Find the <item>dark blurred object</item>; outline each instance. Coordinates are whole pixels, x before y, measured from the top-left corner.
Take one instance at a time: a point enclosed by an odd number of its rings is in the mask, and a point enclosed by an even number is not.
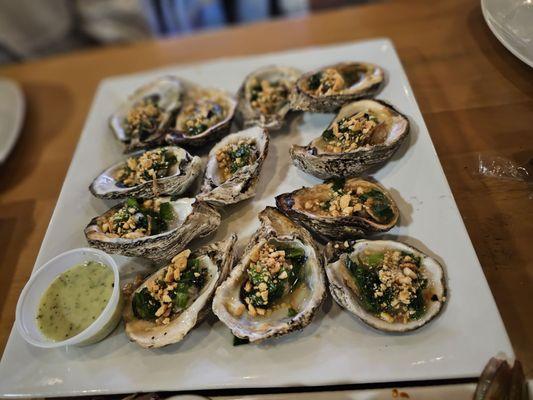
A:
[[[138,0],[141,4],[152,31],[159,36],[174,35],[180,33],[185,33],[206,27],[219,27],[225,25],[225,19],[222,1],[208,0],[210,1],[194,0]]]
[[[97,43],[109,43],[136,40],[151,36],[151,30],[143,14],[142,4],[136,0],[49,0],[41,2],[37,2],[30,0],[0,0],[0,62],[17,61],[67,51]]]
[[[348,6],[368,3],[373,0],[309,0],[309,8],[314,11]]]
[[[247,23],[282,16],[291,16],[304,14],[310,11],[366,3],[373,0],[121,0],[48,0],[44,1],[20,0],[0,0],[0,63],[19,61],[48,55],[99,44],[131,42],[156,36],[167,36],[188,33],[207,28],[219,28],[229,24]]]
[[[527,380],[526,382],[521,364],[517,359],[511,368],[507,361],[495,358],[491,358],[481,375],[474,395],[474,400],[529,400]]]
[[[0,63],[18,61],[30,58],[34,58],[96,44],[131,42],[155,36],[166,36],[192,32],[200,29],[221,27],[227,24],[256,21],[282,15],[292,15],[306,12],[308,0],[109,0],[50,0],[39,2],[28,0],[0,0]]]
[[[37,4],[30,0],[22,0],[16,1],[0,0],[0,62],[15,61],[34,55],[43,55],[72,47],[77,47],[81,44],[78,39],[69,35],[72,29],[71,11],[67,1],[59,0],[50,0],[46,2],[46,6]],[[34,13],[34,6],[39,11]]]
[[[132,394],[121,399],[124,400],[159,400],[162,398],[156,393],[146,393],[142,394]]]

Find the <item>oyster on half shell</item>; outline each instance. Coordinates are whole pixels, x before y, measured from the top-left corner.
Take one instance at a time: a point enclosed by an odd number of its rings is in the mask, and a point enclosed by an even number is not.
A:
[[[185,93],[182,106],[177,115],[166,137],[166,142],[170,144],[194,146],[200,146],[208,142],[215,141],[229,133],[235,113],[237,103],[235,99],[226,92],[215,88],[204,88],[188,82],[184,81]]]
[[[225,325],[227,325],[236,337],[254,342],[289,333],[296,330],[302,329],[310,323],[326,294],[323,261],[316,244],[307,230],[297,225],[274,208],[268,206],[258,215],[262,225],[255,233],[245,249],[244,253],[226,281],[222,283],[216,291],[213,303],[213,311]]]
[[[283,125],[286,114],[290,111],[290,107],[289,96],[296,81],[301,74],[301,71],[290,67],[268,66],[256,70],[249,74],[245,79],[238,92],[238,105],[237,110],[244,127],[248,127],[256,125],[266,129],[279,129]]]
[[[348,180],[339,179],[309,187],[305,187],[292,192],[278,195],[276,201],[277,208],[290,218],[300,223],[313,232],[320,236],[336,240],[347,238],[364,236],[372,233],[389,231],[397,222],[399,217],[399,211],[394,200],[388,191],[377,183],[357,178],[347,179]]]
[[[342,62],[303,74],[296,83],[291,94],[291,109],[314,112],[334,112],[345,104],[355,100],[375,96],[384,81],[384,71],[377,65],[361,62]]]
[[[168,259],[168,254],[175,254],[186,247],[189,242],[195,238],[207,236],[218,228],[221,218],[219,213],[209,205],[192,198],[184,198],[173,200],[167,197],[145,200],[129,198],[126,202],[116,205],[103,214],[92,219],[85,229],[84,233],[88,242],[91,246],[112,254],[119,254],[132,257],[143,257],[158,262]]]
[[[145,348],[158,348],[181,341],[189,331],[199,324],[211,309],[211,303],[215,290],[226,278],[232,266],[234,254],[234,245],[238,237],[233,233],[228,239],[210,244],[194,250],[186,249],[176,255],[162,268],[147,278],[132,294],[129,298],[124,309],[123,316],[125,323],[125,331],[130,340]]]
[[[341,306],[358,317],[365,323],[378,330],[401,333],[418,329],[431,321],[442,311],[446,298],[447,289],[444,270],[436,260],[408,245],[400,242],[384,240],[360,240],[350,245],[329,243],[327,248],[328,258],[326,269],[330,291],[335,301]]]
[[[109,167],[96,177],[88,189],[96,197],[104,199],[122,199],[128,197],[150,198],[162,195],[178,195],[184,193],[191,185],[202,170],[202,163],[200,158],[192,155],[182,148],[174,146],[169,146],[150,150],[142,150],[131,154],[128,159],[115,164]]]
[[[371,100],[360,100],[346,105],[341,109],[325,131],[306,146],[293,145],[290,150],[290,155],[295,166],[310,174],[323,179],[338,177],[344,178],[357,176],[372,167],[389,159],[400,146],[408,135],[409,131],[409,122],[407,118],[389,105],[381,101]]]
[[[222,206],[236,203],[254,196],[256,187],[263,164],[268,152],[269,138],[268,134],[262,127],[253,127],[228,135],[213,147],[209,153],[207,166],[201,192],[196,198],[217,206]]]
[[[152,81],[136,90],[111,116],[109,122],[112,129],[118,139],[126,144],[126,152],[132,151],[142,148],[149,148],[159,146],[164,140],[164,134],[168,126],[174,118],[176,112],[180,109],[184,88],[181,80],[172,76],[165,76]]]

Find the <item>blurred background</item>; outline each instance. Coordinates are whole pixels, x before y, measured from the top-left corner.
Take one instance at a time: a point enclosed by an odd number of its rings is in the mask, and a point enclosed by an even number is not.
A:
[[[273,18],[299,16],[319,10],[365,3],[373,0],[48,0],[44,1],[26,0],[0,0],[0,64],[12,63],[93,46],[132,42],[149,38],[181,35],[208,29],[215,29],[230,25],[249,23]]]

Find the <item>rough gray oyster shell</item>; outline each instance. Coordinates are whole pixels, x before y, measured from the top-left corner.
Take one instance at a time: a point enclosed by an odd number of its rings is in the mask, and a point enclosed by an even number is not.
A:
[[[389,159],[405,140],[409,132],[409,122],[407,118],[385,102],[374,100],[360,100],[346,105],[341,109],[328,128],[336,122],[345,118],[368,110],[376,116],[378,124],[373,133],[371,142],[350,151],[334,153],[325,149],[326,144],[322,135],[312,141],[306,146],[293,145],[289,151],[294,165],[303,171],[322,179],[337,177],[347,178],[359,175],[370,168]]]
[[[303,74],[296,83],[291,94],[291,108],[295,110],[326,113],[335,111],[345,104],[358,99],[372,97],[378,92],[384,81],[384,71],[378,66],[370,63],[360,62],[343,62],[331,65]],[[328,86],[316,86],[320,75],[325,73],[331,73],[337,78],[337,82],[341,85],[338,88],[332,87],[324,93],[322,89]]]
[[[358,240],[347,246],[348,242],[342,243],[329,243],[326,250],[328,260],[326,267],[326,273],[328,278],[330,291],[335,301],[341,306],[358,317],[366,324],[380,331],[401,333],[418,329],[433,320],[442,310],[446,300],[447,290],[445,275],[443,268],[437,261],[418,250],[404,243],[387,240]],[[361,297],[361,290],[349,269],[347,265],[348,257],[355,261],[359,255],[366,251],[381,251],[387,249],[393,249],[420,257],[422,273],[428,281],[427,287],[422,291],[426,309],[420,319],[412,319],[406,323],[397,321],[389,322],[368,311]]]
[[[247,339],[251,342],[256,342],[269,338],[279,336],[302,329],[310,323],[326,294],[323,266],[323,258],[316,244],[307,230],[297,225],[274,208],[268,206],[259,215],[261,226],[251,239],[238,263],[231,272],[227,280],[218,287],[213,302],[213,311],[224,324],[228,326],[234,335],[242,339]],[[263,316],[257,315],[253,317],[245,311],[242,312],[244,304],[240,297],[241,290],[252,253],[258,251],[265,243],[288,244],[304,250],[307,258],[304,268],[303,281],[299,286],[304,292],[296,290],[285,295],[282,299],[285,304],[295,305],[298,311],[291,316],[287,313],[288,309],[282,307]]]
[[[215,141],[229,133],[236,109],[237,101],[228,93],[219,89],[213,88],[204,88],[189,82],[184,81],[185,93],[181,108],[176,117],[165,138],[167,143],[175,145],[200,146],[208,142]],[[187,129],[187,120],[189,115],[187,109],[190,107],[195,109],[200,104],[216,104],[223,119],[199,133],[190,133]],[[212,114],[213,110],[207,112]]]
[[[168,325],[159,325],[152,321],[138,319],[134,313],[132,303],[134,293],[139,292],[150,282],[158,278],[160,271],[165,270],[167,265],[148,277],[127,300],[123,315],[125,323],[125,332],[129,339],[144,348],[158,348],[181,341],[187,333],[201,322],[211,309],[211,303],[215,290],[227,277],[233,263],[234,253],[234,246],[237,239],[237,235],[233,234],[227,239],[204,246],[192,251],[190,258],[199,258],[208,269],[208,277],[197,298],[181,313],[173,317]]]
[[[513,365],[506,359],[501,359],[493,357],[489,361],[482,372],[472,398],[474,400],[506,399],[511,400],[529,400],[530,385],[524,374],[523,367],[519,360],[515,359]]]
[[[167,176],[143,183],[138,184],[130,187],[124,185],[117,181],[116,175],[126,163],[126,159],[109,167],[96,177],[89,187],[90,192],[96,197],[104,199],[123,199],[129,197],[150,198],[162,195],[179,195],[185,192],[191,185],[202,170],[202,162],[200,157],[193,156],[183,149],[176,146],[169,146],[161,148],[173,153],[178,160],[176,164],[172,166]],[[130,157],[138,158],[144,153],[150,150],[141,150],[130,155]]]
[[[321,237],[336,240],[365,236],[373,233],[389,231],[397,223],[399,216],[399,210],[394,200],[388,191],[378,183],[356,178],[323,183],[311,187],[299,189],[290,193],[281,194],[276,197],[276,207],[290,218],[304,226]],[[320,210],[306,209],[306,203],[310,204],[316,201],[327,202],[336,185],[340,185],[344,191],[350,190],[355,193],[359,190],[365,190],[366,194],[377,190],[383,197],[384,201],[368,204],[362,203],[362,210],[357,213],[334,216],[327,210]],[[388,209],[383,209],[384,204],[388,205]],[[341,201],[342,196],[338,194],[338,200]]]
[[[248,127],[256,125],[266,129],[270,129],[274,130],[279,129],[283,125],[286,114],[290,111],[290,105],[289,96],[296,81],[301,74],[301,71],[290,67],[270,66],[266,66],[258,69],[249,74],[245,79],[238,92],[238,101],[237,112],[244,127]],[[254,88],[257,84],[261,85],[262,80],[282,85],[287,89],[285,100],[280,102],[275,110],[266,110],[262,111],[252,105],[254,94]]]
[[[163,143],[164,138],[164,134],[168,126],[172,121],[176,112],[181,106],[181,101],[184,90],[181,79],[171,76],[164,76],[148,83],[135,91],[110,117],[109,122],[112,129],[118,139],[126,144],[126,152],[134,151],[138,149],[155,147]],[[162,119],[155,129],[144,137],[130,137],[127,132],[126,123],[126,118],[130,111],[147,99],[157,99],[157,104],[164,110]]]
[[[103,217],[112,214],[123,206],[123,203],[116,205],[100,216],[93,218],[84,230],[85,235],[89,245],[111,254],[118,254],[131,257],[141,257],[149,259],[157,263],[168,259],[169,254],[175,254],[184,249],[190,241],[196,238],[207,236],[218,228],[221,218],[219,213],[209,205],[192,198],[183,198],[173,201],[169,198],[162,198],[163,202],[170,202],[173,207],[175,218],[169,225],[169,230],[156,235],[146,236],[134,239],[109,237],[99,228],[98,221]]]
[[[263,164],[268,153],[269,139],[268,133],[262,128],[258,127],[253,127],[228,135],[214,146],[209,153],[204,179],[201,192],[196,198],[216,206],[222,206],[236,203],[254,196],[256,191],[256,187]],[[238,170],[226,180],[222,179],[217,158],[217,152],[230,144],[239,142],[241,140],[251,140],[256,145],[257,153],[257,158],[252,164],[244,166]]]

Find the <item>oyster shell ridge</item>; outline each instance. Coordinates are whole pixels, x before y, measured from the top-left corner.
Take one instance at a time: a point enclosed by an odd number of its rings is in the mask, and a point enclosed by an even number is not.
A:
[[[324,259],[319,249],[319,245],[314,241],[310,233],[304,228],[296,224],[273,207],[266,207],[259,215],[261,226],[253,235],[244,251],[244,256],[256,245],[271,238],[298,239],[302,244],[310,246],[316,256],[317,267],[316,272],[317,286],[312,294],[314,302],[308,308],[286,321],[285,325],[279,326],[274,329],[269,329],[265,332],[254,332],[232,325],[231,314],[226,308],[224,294],[224,290],[230,290],[233,283],[238,281],[245,271],[246,266],[243,262],[239,262],[230,273],[229,278],[217,288],[213,302],[213,311],[222,322],[228,326],[234,335],[242,339],[247,339],[251,342],[258,342],[269,338],[281,336],[297,330],[301,330],[310,323],[320,308],[322,302],[326,295],[324,264]]]
[[[139,288],[137,288],[127,300],[126,306],[123,311],[123,316],[125,323],[125,332],[131,341],[135,342],[144,348],[158,348],[167,346],[181,341],[188,333],[202,322],[211,310],[212,299],[216,289],[227,277],[233,263],[234,251],[234,247],[237,240],[237,234],[231,234],[229,238],[203,246],[193,252],[197,256],[208,255],[211,260],[215,259],[215,263],[218,271],[218,276],[211,292],[203,299],[204,303],[193,318],[195,320],[189,321],[182,331],[178,329],[174,330],[175,335],[166,335],[172,327],[172,322],[167,326],[167,330],[162,329],[162,333],[148,332],[144,331],[140,333],[136,332],[131,326],[131,322],[137,320],[133,314],[132,305],[132,300],[133,294],[139,290],[147,280],[162,269],[166,267],[166,265],[159,269],[148,277]],[[193,301],[190,307],[194,305]]]
[[[388,199],[395,217],[387,224],[380,224],[361,217],[353,216],[348,217],[344,216],[333,218],[317,217],[315,218],[303,212],[293,209],[294,201],[292,196],[301,189],[288,193],[284,193],[275,197],[276,207],[289,218],[302,225],[323,240],[333,240],[346,239],[356,237],[363,237],[371,234],[387,232],[395,226],[399,218],[399,210],[394,200],[383,186],[376,182],[356,179],[377,187]]]
[[[330,292],[335,302],[343,308],[357,317],[362,322],[368,326],[379,331],[384,331],[390,333],[405,333],[419,329],[430,323],[442,313],[448,301],[448,291],[446,273],[441,264],[433,258],[412,246],[404,243],[390,240],[372,240],[362,239],[350,241],[349,248],[342,247],[345,244],[332,242],[328,243],[326,250],[326,264],[325,268]],[[355,294],[347,291],[346,287],[341,283],[342,279],[336,275],[333,267],[340,262],[352,252],[354,247],[361,243],[381,243],[391,245],[400,245],[403,249],[433,262],[440,272],[440,279],[436,282],[432,282],[440,286],[442,291],[441,297],[438,301],[438,308],[425,319],[418,323],[406,324],[395,323],[386,325],[385,320],[378,324],[374,321],[378,318],[370,315],[361,306],[357,306],[358,302],[355,298]],[[336,243],[339,249],[334,248]]]
[[[165,260],[169,254],[176,254],[185,248],[193,239],[204,237],[216,231],[221,221],[221,216],[213,207],[204,202],[196,201],[192,204],[193,210],[181,225],[169,231],[161,233],[157,235],[142,237],[137,239],[109,238],[109,240],[102,240],[90,238],[98,219],[100,216],[94,217],[86,227],[84,231],[86,239],[89,245],[104,251],[110,254],[117,254],[132,257],[141,257],[149,259],[156,263],[159,263]],[[111,208],[106,213],[121,207],[122,203]]]
[[[305,146],[293,145],[289,150],[290,156],[294,165],[299,169],[321,179],[340,178],[347,178],[359,176],[364,172],[373,167],[383,164],[392,157],[394,153],[398,150],[409,134],[410,128],[409,119],[388,103],[382,100],[377,100],[373,99],[372,101],[389,108],[405,121],[406,125],[405,129],[398,139],[389,145],[378,144],[373,146],[368,150],[362,150],[346,153],[327,153],[317,154],[315,149],[309,145]]]

